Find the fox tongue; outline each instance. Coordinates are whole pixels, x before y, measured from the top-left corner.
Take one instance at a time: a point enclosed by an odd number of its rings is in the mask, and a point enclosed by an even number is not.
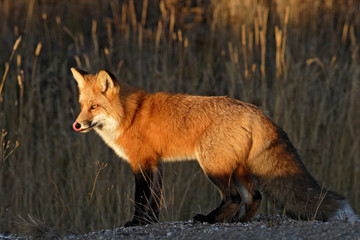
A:
[[[73,124],[73,129],[76,131],[81,131],[81,128],[77,128],[78,123],[75,121]]]

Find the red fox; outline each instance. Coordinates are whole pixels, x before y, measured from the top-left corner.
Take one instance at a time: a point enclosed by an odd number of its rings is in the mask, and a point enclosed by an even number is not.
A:
[[[101,70],[96,76],[79,69],[71,68],[72,74],[78,85],[81,111],[73,125],[73,130],[84,133],[94,129],[115,152],[120,157],[129,163],[135,176],[135,211],[133,219],[124,225],[131,226],[157,222],[158,218],[162,191],[161,161],[186,160],[196,159],[209,179],[218,189],[222,198],[220,205],[207,215],[195,215],[194,221],[213,223],[219,222],[248,221],[254,216],[260,205],[263,193],[290,217],[298,219],[315,219],[325,221],[341,219],[354,221],[359,219],[344,197],[334,192],[322,189],[317,182],[308,172],[286,133],[257,107],[251,104],[226,97],[216,97],[194,96],[182,94],[171,94],[160,92],[151,94],[131,86],[117,79],[108,70]]]

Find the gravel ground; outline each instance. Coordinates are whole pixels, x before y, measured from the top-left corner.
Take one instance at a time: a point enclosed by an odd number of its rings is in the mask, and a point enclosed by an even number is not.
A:
[[[209,240],[232,239],[327,239],[343,239],[360,240],[360,222],[351,223],[349,222],[330,222],[308,221],[297,221],[286,218],[257,216],[252,222],[246,223],[221,223],[217,224],[195,223],[191,221],[185,222],[168,222],[142,226],[138,227],[119,228],[103,230],[80,235],[72,235],[62,238],[56,238],[51,234],[43,237],[47,239],[78,240],[83,239],[102,239],[106,240],[117,239],[201,239]],[[0,239],[32,239],[29,237],[22,237],[11,235],[0,234]]]

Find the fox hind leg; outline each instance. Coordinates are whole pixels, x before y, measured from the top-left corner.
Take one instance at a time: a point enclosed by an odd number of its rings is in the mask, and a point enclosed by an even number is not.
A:
[[[256,189],[253,181],[247,170],[243,166],[239,166],[234,173],[234,181],[236,186],[240,193],[243,200],[243,203],[233,219],[233,221],[238,221],[245,222],[250,220],[256,213],[261,204],[262,196],[260,192]]]
[[[218,222],[231,222],[234,216],[240,208],[242,200],[242,197],[237,188],[236,183],[234,178],[238,167],[245,159],[247,155],[247,148],[248,144],[246,134],[241,132],[233,133],[242,136],[243,141],[239,144],[237,140],[235,144],[224,144],[228,138],[226,134],[217,136],[216,141],[209,135],[216,134],[210,131],[205,134],[203,139],[200,142],[197,151],[197,158],[200,165],[204,172],[210,180],[218,189],[222,198],[220,205],[206,216],[200,214],[195,216],[194,219],[196,221],[213,223]],[[216,133],[219,129],[215,129]]]
[[[241,199],[240,195],[237,190],[231,178],[231,175],[218,176],[214,176],[208,175],[209,179],[216,185],[220,192],[222,196],[222,200],[219,206],[214,210],[207,215],[198,214],[194,217],[194,221],[203,222],[213,223],[220,222],[230,222],[233,216],[240,207]]]

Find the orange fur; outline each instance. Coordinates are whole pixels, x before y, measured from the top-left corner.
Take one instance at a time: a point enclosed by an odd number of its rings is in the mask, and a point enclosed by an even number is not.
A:
[[[194,220],[212,222],[239,220],[246,221],[252,218],[260,204],[261,195],[257,189],[278,203],[279,207],[286,208],[290,216],[303,219],[314,218],[324,220],[332,219],[335,212],[347,205],[346,200],[338,194],[331,192],[325,197],[319,208],[321,188],[308,172],[284,131],[273,123],[260,109],[250,104],[225,97],[207,97],[178,94],[159,93],[151,94],[128,85],[118,80],[104,69],[94,76],[80,70],[72,69],[73,75],[78,84],[80,93],[79,98],[82,109],[73,127],[77,131],[86,132],[94,129],[115,152],[130,164],[137,179],[136,199],[148,198],[152,196],[145,184],[153,179],[158,172],[160,161],[196,159],[210,180],[218,187],[223,199],[219,207],[206,216],[198,215]],[[139,218],[144,218],[143,212],[149,209],[139,206],[131,225],[141,224]],[[136,175],[147,171],[148,178]],[[157,221],[157,215],[151,219]],[[350,216],[353,212],[347,211]]]

